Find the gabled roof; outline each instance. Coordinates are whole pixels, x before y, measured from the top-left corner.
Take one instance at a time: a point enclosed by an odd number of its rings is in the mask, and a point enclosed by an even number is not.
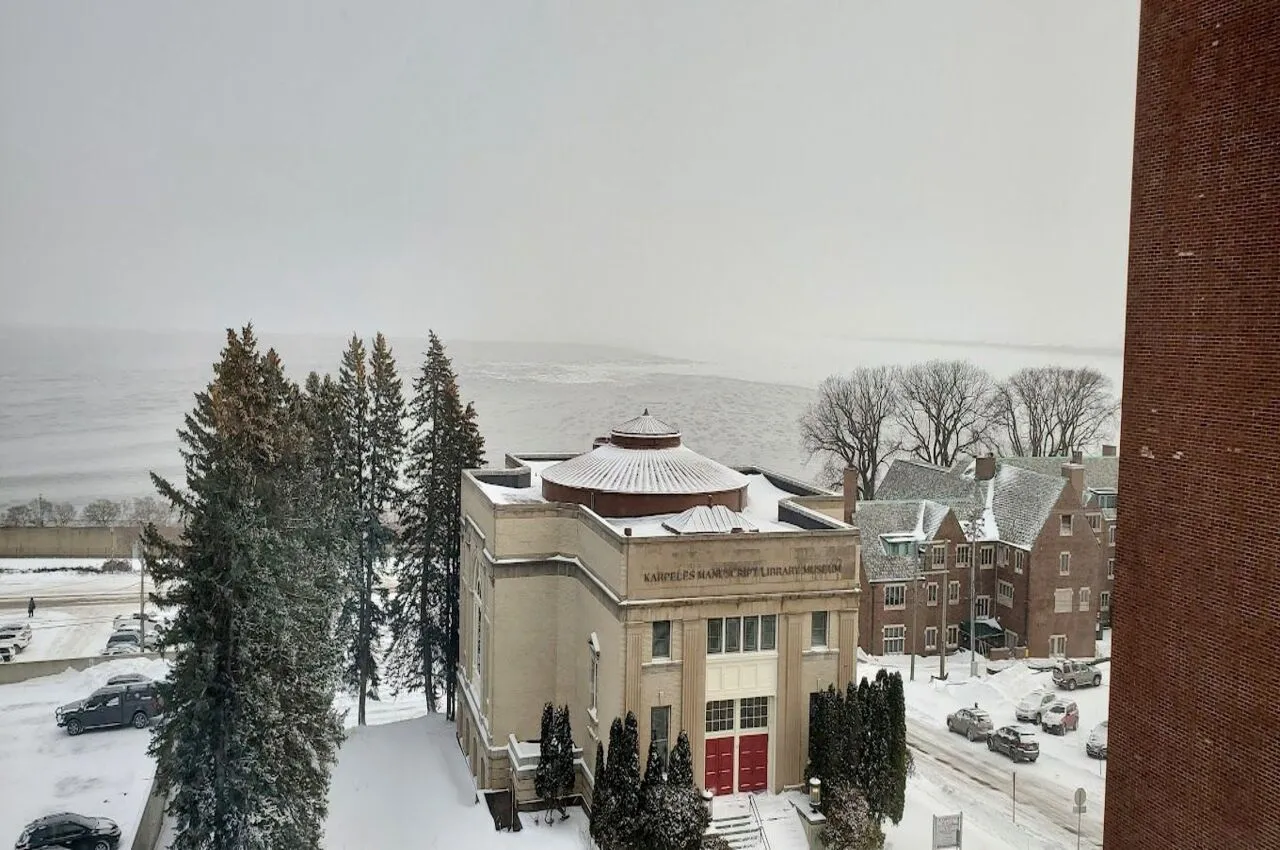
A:
[[[974,460],[964,459],[947,469],[912,460],[894,459],[877,492],[879,499],[928,499],[952,508],[963,526],[967,526],[968,518],[981,512],[983,520],[977,539],[1002,541],[1021,548],[1030,548],[1044,526],[1066,483],[1058,468],[1051,476],[1008,463],[1003,458],[997,460],[995,477],[990,482],[974,482]]]
[[[1115,491],[1118,485],[1119,458],[1115,456],[1086,456],[1081,460],[1085,470],[1085,488]],[[1061,467],[1071,462],[1071,458],[1063,456],[1049,457],[1017,457],[1001,458],[1001,462],[1046,475],[1061,476]]]
[[[742,514],[731,510],[723,505],[707,506],[703,505],[691,508],[663,522],[663,527],[676,534],[715,533],[730,533],[736,530],[742,532],[758,532],[760,527]]]
[[[914,577],[920,567],[919,555],[886,554],[882,541],[884,537],[903,535],[919,542],[933,540],[950,510],[947,506],[926,500],[905,500],[895,501],[878,500],[859,502],[852,522],[859,530],[861,540],[862,567],[869,582],[904,580]]]

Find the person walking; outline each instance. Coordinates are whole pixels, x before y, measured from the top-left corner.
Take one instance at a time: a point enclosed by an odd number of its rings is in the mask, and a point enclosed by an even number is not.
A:
[[[33,617],[36,606],[35,602],[34,597],[30,597],[28,605],[28,617],[31,618]]]

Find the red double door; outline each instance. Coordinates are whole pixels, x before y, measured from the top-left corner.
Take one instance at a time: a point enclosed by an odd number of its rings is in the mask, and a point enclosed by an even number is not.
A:
[[[706,739],[705,745],[705,763],[704,782],[707,789],[718,795],[765,790],[768,786],[768,733]],[[737,781],[735,789],[734,779],[735,745],[737,749]]]

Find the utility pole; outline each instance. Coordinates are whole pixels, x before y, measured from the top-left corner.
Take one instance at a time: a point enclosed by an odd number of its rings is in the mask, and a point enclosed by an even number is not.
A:
[[[941,628],[939,642],[939,680],[945,680],[946,676],[947,636],[947,609],[949,605],[949,571],[946,570],[944,560],[944,570],[940,588]]]
[[[970,578],[969,632],[970,656],[970,678],[977,678],[976,643],[976,586],[977,564],[980,554],[977,544],[981,536],[980,531],[984,524],[983,519],[986,501],[982,485],[993,486],[988,482],[979,481],[975,474],[975,503],[969,519],[966,535],[969,540]]]
[[[139,616],[140,638],[140,649],[145,653],[146,647],[147,622],[145,612],[145,563],[142,555],[141,542],[140,538],[133,543],[133,558],[138,562],[139,576]]]
[[[920,563],[917,559],[917,568],[911,584],[912,592],[910,624],[911,638],[911,644],[910,671],[909,675],[910,681],[914,681],[917,648],[916,633],[916,610],[918,606],[918,591],[920,583]],[[918,553],[923,553],[923,546],[918,546]],[[920,559],[921,555],[917,554]]]

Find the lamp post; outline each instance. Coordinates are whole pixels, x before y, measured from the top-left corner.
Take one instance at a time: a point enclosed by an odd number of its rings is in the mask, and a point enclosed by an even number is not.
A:
[[[976,645],[976,572],[979,555],[977,544],[980,537],[979,529],[984,525],[983,518],[985,507],[985,499],[982,493],[982,482],[975,480],[975,502],[966,533],[969,543],[970,575],[969,635],[970,651],[970,678],[977,678]]]
[[[923,580],[923,562],[927,547],[921,543],[917,548],[917,558],[915,575],[911,583],[912,587],[912,595],[910,615],[911,650],[909,679],[914,682],[917,650],[917,615],[919,588]]]

